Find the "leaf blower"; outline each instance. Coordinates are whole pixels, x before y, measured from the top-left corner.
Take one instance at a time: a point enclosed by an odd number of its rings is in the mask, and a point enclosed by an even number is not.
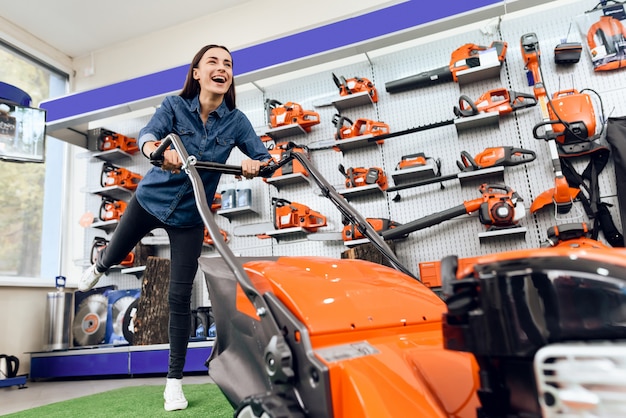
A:
[[[265,109],[270,128],[275,128],[288,125],[297,124],[306,132],[310,132],[312,127],[320,123],[319,113],[303,109],[302,106],[294,102],[288,102],[284,104],[276,100],[270,99],[265,100]]]
[[[488,230],[492,230],[516,227],[519,221],[525,214],[525,210],[519,195],[508,186],[501,184],[482,184],[479,189],[483,197],[474,200],[466,201],[462,204],[443,211],[426,216],[381,233],[385,240],[394,239],[413,232],[433,226],[465,214],[478,213],[479,220]]]
[[[500,63],[504,61],[507,49],[507,42],[495,41],[489,46],[481,46],[476,44],[470,43],[465,44],[453,51],[449,64],[446,66],[420,73],[415,75],[392,81],[386,83],[385,88],[388,93],[397,93],[419,88],[435,85],[440,83],[453,81],[458,83],[458,72],[481,66],[480,54],[490,49],[494,48]]]

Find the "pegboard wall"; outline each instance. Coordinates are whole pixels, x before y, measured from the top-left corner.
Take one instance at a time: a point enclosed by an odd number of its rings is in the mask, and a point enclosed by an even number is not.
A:
[[[261,80],[238,90],[237,106],[248,116],[260,135],[270,130],[263,103],[268,99],[298,103],[305,109],[318,112],[321,120],[310,131],[277,141],[290,141],[304,146],[333,139],[336,128],[331,121],[338,111],[329,101],[339,97],[332,75],[367,78],[374,82],[379,94],[379,102],[341,110],[341,114],[353,121],[363,118],[386,122],[392,132],[453,119],[453,109],[462,94],[474,100],[486,92],[498,88],[532,94],[520,48],[520,36],[534,31],[541,47],[543,80],[548,94],[567,89],[593,89],[600,96],[591,95],[599,126],[608,118],[626,115],[626,70],[599,73],[594,71],[577,19],[597,4],[595,0],[573,2],[558,2],[552,8],[504,16],[481,27],[446,33],[423,42],[417,40],[390,49],[363,54],[348,62],[326,63],[319,71],[300,76],[296,73],[274,80]],[[463,150],[474,156],[489,147],[510,146],[536,151],[537,159],[531,163],[507,168],[492,183],[504,183],[520,195],[526,213],[519,223],[527,232],[482,241],[478,235],[486,230],[475,214],[464,215],[412,233],[396,243],[396,251],[401,261],[417,275],[419,262],[439,260],[449,254],[467,257],[504,251],[539,247],[545,242],[547,228],[569,222],[589,222],[579,202],[566,214],[556,214],[552,205],[530,214],[530,205],[541,193],[554,187],[554,176],[547,143],[533,138],[532,129],[542,118],[539,105],[501,116],[497,124],[461,131],[450,125],[387,139],[383,144],[339,152],[332,149],[310,150],[311,161],[336,189],[344,189],[344,176],[337,167],[381,167],[394,185],[391,175],[402,156],[421,152],[434,161],[439,159],[441,175],[458,173],[457,161]],[[319,232],[340,231],[343,226],[341,216],[332,203],[320,195],[319,190],[307,181],[278,186],[256,179],[251,182],[253,212],[234,216],[215,216],[219,226],[229,234],[229,245],[235,254],[250,256],[312,256],[339,257],[347,247],[342,241],[314,241],[303,238],[263,239],[233,235],[234,227],[272,221],[271,199],[276,197],[304,204],[326,216],[328,225]],[[461,205],[465,201],[480,198],[479,182],[462,183],[454,180],[390,193],[351,199],[353,206],[366,217],[386,218],[405,223]],[[447,65],[452,51],[465,44],[489,45],[494,41],[505,41],[508,47],[499,76],[468,83],[450,82],[393,94],[385,92],[385,83]],[[599,178],[602,201],[612,204],[613,219],[621,231],[616,195],[614,166],[611,158]],[[577,64],[557,65],[554,61],[554,47],[565,40],[581,43],[584,48]],[[130,136],[136,136],[151,115],[111,122],[106,128]],[[117,284],[121,289],[140,287],[136,276],[112,271],[101,284]],[[144,174],[150,167],[146,159],[139,154],[119,164],[133,171]],[[87,175],[94,189],[99,186],[102,162],[91,157]],[[109,235],[89,227],[85,235],[85,265],[89,264],[89,253],[94,237]],[[195,306],[209,303],[202,278],[196,281]],[[99,207],[101,198],[86,190],[86,207],[93,212]],[[236,186],[232,177],[223,175],[218,192]],[[238,164],[245,156],[234,149],[229,164]],[[158,255],[168,257],[169,248],[157,246]],[[581,170],[589,160],[581,158],[575,165]],[[205,247],[204,255],[216,255],[212,247]],[[603,136],[598,144],[608,146]]]

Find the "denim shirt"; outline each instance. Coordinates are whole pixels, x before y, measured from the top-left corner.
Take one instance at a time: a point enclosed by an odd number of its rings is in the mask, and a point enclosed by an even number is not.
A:
[[[198,95],[190,100],[177,96],[167,96],[149,122],[139,133],[138,144],[141,150],[146,141],[158,141],[173,133],[179,135],[189,155],[193,155],[200,161],[226,163],[233,148],[237,147],[251,159],[265,161],[271,158],[263,143],[255,132],[248,118],[238,109],[229,110],[224,101],[209,116],[206,124],[201,121]],[[167,225],[178,227],[189,227],[201,224],[202,220],[197,209],[190,179],[185,172],[173,174],[158,167],[153,167],[144,175],[135,192],[135,197],[143,208]],[[198,169],[204,185],[207,199],[213,199],[221,174]]]

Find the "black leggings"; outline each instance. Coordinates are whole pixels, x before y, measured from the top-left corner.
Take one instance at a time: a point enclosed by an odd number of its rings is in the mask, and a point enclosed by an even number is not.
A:
[[[169,308],[169,341],[170,347],[168,371],[167,378],[182,378],[190,332],[191,312],[190,308],[193,283],[198,267],[198,262],[202,249],[204,233],[204,225],[186,228],[172,227],[164,224],[140,206],[134,196],[126,208],[114,233],[106,247],[100,252],[96,266],[99,271],[106,271],[112,266],[119,264],[146,234],[157,228],[162,228],[167,231],[170,242],[170,250],[171,268],[168,300]]]

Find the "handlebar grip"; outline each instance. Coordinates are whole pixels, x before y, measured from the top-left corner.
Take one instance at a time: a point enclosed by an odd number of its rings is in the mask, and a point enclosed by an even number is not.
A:
[[[151,153],[149,157],[150,163],[158,167],[162,166],[164,160],[163,153],[171,146],[172,140],[169,135],[165,139],[161,141],[156,150]]]

